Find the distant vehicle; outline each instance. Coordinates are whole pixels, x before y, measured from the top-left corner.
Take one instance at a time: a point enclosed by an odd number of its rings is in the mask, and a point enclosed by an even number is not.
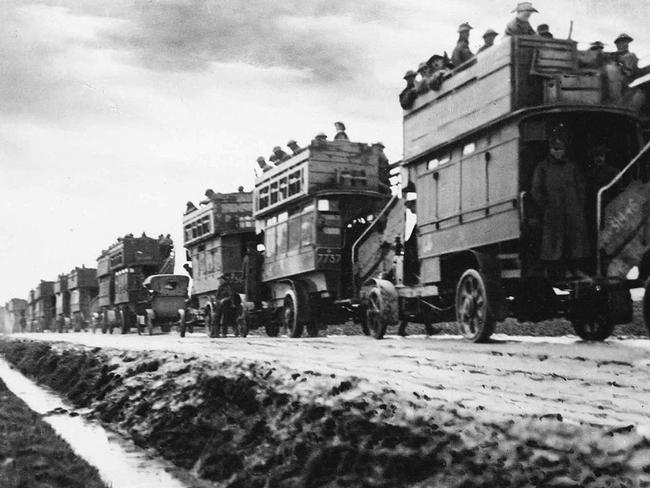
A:
[[[146,292],[146,298],[139,302],[136,309],[138,316],[138,334],[145,329],[150,336],[155,327],[160,327],[163,332],[170,332],[172,325],[178,325],[182,336],[184,336],[184,322],[185,307],[188,296],[189,278],[183,275],[164,274],[148,276],[144,281],[142,286]]]
[[[108,332],[112,333],[116,327],[124,334],[129,332],[131,328],[137,325],[137,317],[141,312],[138,306],[149,298],[147,292],[142,286],[147,277],[152,275],[173,272],[174,266],[173,244],[162,243],[157,239],[144,236],[139,238],[125,236],[100,255],[97,261],[98,297],[98,305],[101,317],[101,325],[102,333]]]

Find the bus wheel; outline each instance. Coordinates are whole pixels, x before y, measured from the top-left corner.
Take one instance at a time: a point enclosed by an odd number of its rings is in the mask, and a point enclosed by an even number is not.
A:
[[[603,314],[599,313],[594,317],[578,318],[572,319],[572,325],[577,335],[584,341],[603,341],[610,336],[613,330],[614,326],[611,320]]]
[[[296,305],[295,295],[287,294],[284,299],[283,306],[281,312],[281,318],[282,324],[286,329],[288,335],[292,338],[297,338],[301,336],[303,332],[303,324],[298,319],[298,313]]]
[[[456,292],[456,314],[461,333],[465,339],[475,343],[486,342],[494,331],[496,321],[491,312],[488,300],[488,295],[484,279],[482,274],[476,270],[472,269],[468,269],[463,274],[459,280]]]
[[[385,321],[382,317],[382,307],[380,295],[377,291],[372,291],[368,297],[368,306],[366,310],[366,323],[374,338],[378,339],[382,339],[386,333],[387,325]]]

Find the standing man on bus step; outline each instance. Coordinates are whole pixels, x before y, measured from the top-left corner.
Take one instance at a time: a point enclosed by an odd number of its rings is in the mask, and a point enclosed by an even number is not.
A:
[[[539,13],[533,6],[531,2],[520,2],[512,12],[516,13],[516,17],[507,24],[505,32],[505,35],[509,36],[532,35],[536,35],[537,33],[530,24],[529,20],[533,13]]]
[[[464,23],[459,26],[458,31],[459,37],[456,46],[453,51],[451,61],[455,68],[468,61],[474,56],[469,47],[469,42],[470,30],[474,28],[468,23]]]
[[[576,163],[566,158],[566,143],[557,137],[550,141],[548,157],[538,164],[534,171],[531,194],[542,215],[542,242],[540,259],[545,263],[550,277],[557,279],[562,278],[567,266],[571,275],[583,278],[586,276],[579,267],[589,255],[589,237],[586,218],[586,186],[584,177]]]

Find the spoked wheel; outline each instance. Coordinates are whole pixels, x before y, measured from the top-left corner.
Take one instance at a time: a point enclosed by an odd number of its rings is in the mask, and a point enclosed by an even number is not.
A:
[[[301,336],[303,332],[303,324],[298,319],[298,313],[295,299],[291,294],[286,294],[281,312],[281,319],[283,327],[285,327],[288,335],[292,338],[297,338]]]
[[[475,343],[486,342],[494,331],[496,321],[492,315],[490,310],[487,291],[484,279],[480,272],[473,269],[468,269],[461,277],[458,283],[456,294],[456,315],[460,330],[465,339]]]
[[[381,299],[377,291],[372,291],[368,297],[368,305],[366,309],[366,324],[373,337],[377,339],[382,339],[386,332],[387,325],[382,316],[382,308]]]
[[[575,318],[572,322],[573,327],[577,335],[582,339],[586,341],[603,341],[610,336],[614,328],[612,321],[603,314],[599,313],[594,317]],[[644,300],[644,307],[645,305],[645,298]]]

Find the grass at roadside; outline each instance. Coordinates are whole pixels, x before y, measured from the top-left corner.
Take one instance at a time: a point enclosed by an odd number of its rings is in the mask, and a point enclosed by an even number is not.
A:
[[[100,479],[97,471],[74,453],[66,442],[57,435],[51,427],[36,413],[30,410],[25,403],[8,390],[5,384],[0,379],[0,486],[4,488],[17,488],[21,487],[38,488],[102,488],[106,486]]]

